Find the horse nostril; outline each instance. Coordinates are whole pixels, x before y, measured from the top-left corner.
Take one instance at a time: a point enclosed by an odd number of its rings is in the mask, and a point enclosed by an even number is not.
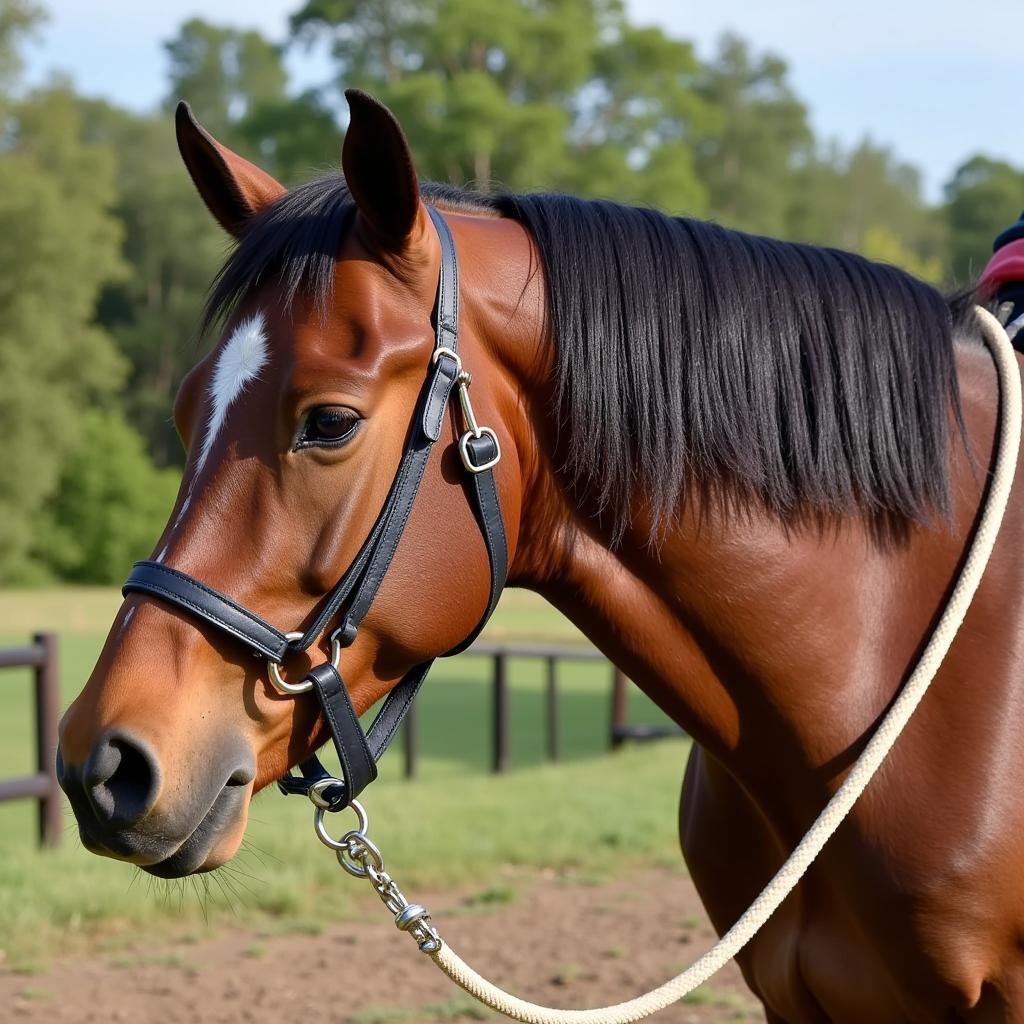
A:
[[[159,768],[155,757],[145,744],[122,733],[108,735],[98,743],[85,766],[84,781],[89,800],[98,819],[108,824],[129,825],[142,819],[153,808],[159,788]]]

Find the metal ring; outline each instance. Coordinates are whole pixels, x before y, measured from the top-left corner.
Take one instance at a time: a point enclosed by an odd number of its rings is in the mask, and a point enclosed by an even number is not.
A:
[[[275,662],[268,662],[270,681],[279,692],[285,695],[295,695],[308,692],[312,689],[313,683],[305,679],[298,683],[289,683],[282,677],[279,664]],[[331,645],[331,663],[335,669],[339,669],[341,660],[341,645],[339,639],[333,639]],[[285,635],[286,640],[291,641],[300,639],[305,635],[301,632],[290,632]]]
[[[352,800],[348,806],[354,811],[358,818],[358,827],[348,832],[337,840],[330,836],[326,830],[324,819],[327,809],[318,805],[315,810],[314,823],[317,836],[324,845],[336,851],[347,850],[349,838],[354,832],[364,836],[368,826],[368,816],[362,805],[356,800]],[[330,780],[336,783],[339,780]]]
[[[325,777],[310,784],[307,791],[307,795],[315,807],[328,811],[332,810],[331,803],[323,795],[326,790],[332,787],[345,785],[343,780],[332,777]]]
[[[460,357],[454,349],[446,346],[440,346],[434,349],[431,361],[432,364],[436,364],[442,355],[446,355],[450,357],[455,361],[458,375],[462,373],[462,362]]]
[[[384,869],[383,857],[379,849],[361,832],[348,834],[346,838],[358,843],[362,849],[364,856],[359,859],[355,856],[350,845],[346,844],[342,849],[336,850],[336,857],[340,866],[353,877],[362,878],[370,876],[372,871],[378,874]],[[367,863],[368,858],[371,863]]]
[[[484,426],[477,428],[479,433],[475,435],[472,430],[466,432],[459,441],[459,450],[464,467],[471,473],[476,474],[483,472],[495,466],[501,460],[501,449],[499,440],[495,432],[492,428]],[[474,464],[468,450],[468,443],[471,438],[487,435],[493,440],[496,453],[493,458],[478,466]]]

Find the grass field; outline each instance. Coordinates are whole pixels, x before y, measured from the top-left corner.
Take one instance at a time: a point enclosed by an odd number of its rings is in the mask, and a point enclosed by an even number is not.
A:
[[[454,887],[488,896],[516,883],[517,874],[540,867],[594,877],[642,863],[679,864],[674,818],[687,743],[677,739],[607,754],[610,673],[604,666],[566,663],[559,669],[563,762],[544,764],[542,666],[529,660],[513,661],[510,670],[512,771],[500,778],[489,775],[489,661],[465,656],[438,663],[419,701],[420,773],[413,783],[400,779],[398,752],[385,755],[380,780],[367,795],[373,830],[395,875],[409,887]],[[87,854],[79,845],[69,813],[62,849],[40,853],[34,845],[34,806],[27,803],[0,804],[0,949],[16,962],[31,966],[54,950],[123,942],[128,937],[241,920],[265,928],[317,929],[347,911],[354,886],[312,834],[309,804],[268,791],[254,801],[246,848],[232,867],[187,885],[157,883],[127,866]],[[23,643],[33,630],[55,628],[61,633],[61,684],[65,702],[77,693],[92,666],[119,600],[114,591],[67,589],[0,593],[0,645]],[[28,673],[9,670],[0,675],[0,778],[23,773],[34,763]],[[488,629],[489,638],[582,640],[571,625],[534,595],[510,591]],[[662,722],[661,713],[635,689],[631,694],[632,721]]]

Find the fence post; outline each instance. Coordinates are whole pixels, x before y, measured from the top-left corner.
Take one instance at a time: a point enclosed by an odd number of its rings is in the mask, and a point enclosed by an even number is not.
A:
[[[507,661],[505,652],[499,652],[494,655],[493,668],[493,772],[503,773],[508,767],[508,701],[507,678]]]
[[[618,667],[613,666],[612,689],[612,706],[610,736],[610,744],[612,750],[617,749],[624,743],[628,709],[628,696],[625,676]]]
[[[40,843],[49,846],[58,846],[62,831],[60,789],[57,779],[55,762],[59,711],[58,650],[56,634],[51,633],[34,634],[33,640],[43,651],[42,663],[36,668],[34,675],[36,721],[37,765],[39,773],[46,776],[49,783],[48,795],[40,798],[38,804],[38,824]]]
[[[547,720],[547,747],[549,759],[556,762],[559,758],[559,727],[557,693],[556,658],[550,655],[546,658],[546,698]]]
[[[405,716],[403,737],[404,755],[404,777],[408,779],[415,777],[417,764],[417,738],[416,707],[414,702]]]

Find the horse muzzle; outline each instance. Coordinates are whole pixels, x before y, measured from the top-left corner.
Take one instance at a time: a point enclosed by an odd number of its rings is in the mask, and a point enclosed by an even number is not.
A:
[[[241,836],[255,772],[255,759],[245,743],[226,741],[201,761],[202,770],[169,794],[158,757],[147,742],[123,730],[109,730],[98,738],[83,764],[68,764],[60,748],[57,754],[57,775],[78,822],[81,841],[91,852],[134,863],[157,877],[177,877],[215,868],[228,859],[238,842],[225,855],[224,842],[231,832]]]

